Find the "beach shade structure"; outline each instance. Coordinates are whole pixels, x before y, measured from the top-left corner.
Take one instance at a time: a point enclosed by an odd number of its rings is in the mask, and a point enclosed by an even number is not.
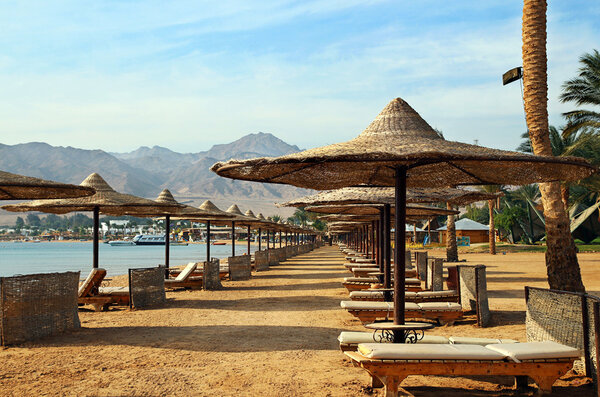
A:
[[[301,207],[325,205],[365,204],[376,203],[393,205],[395,202],[394,187],[380,187],[358,186],[323,191],[318,193],[282,203],[276,203],[277,206],[296,207]],[[407,190],[406,199],[407,203],[430,203],[449,202],[454,205],[465,205],[474,202],[492,199],[502,196],[502,193],[489,193],[467,188],[411,188]]]
[[[227,213],[236,216],[231,220],[232,232],[232,256],[235,256],[235,225],[243,226],[247,226],[247,255],[251,255],[251,245],[250,240],[251,228],[262,224],[258,219],[253,216],[248,216],[244,215],[236,204],[232,204],[226,211]]]
[[[92,211],[94,220],[93,233],[93,268],[98,268],[99,236],[99,214],[119,216],[123,215],[142,216],[150,212],[157,214],[167,214],[181,206],[169,203],[161,203],[132,195],[116,192],[98,173],[91,173],[79,186],[93,188],[96,192],[90,196],[74,198],[39,200],[3,206],[2,208],[9,211],[18,212],[37,211],[58,214],[64,214],[77,211]]]
[[[91,196],[95,192],[93,188],[86,186],[81,186],[45,180],[37,178],[0,171],[0,200],[15,200],[50,199],[69,198]]]
[[[358,204],[336,205],[326,205],[310,206],[306,207],[306,210],[312,212],[322,214],[355,215],[361,215],[366,216],[370,215],[374,216],[378,216],[383,206],[383,204],[372,203],[374,204]],[[455,210],[449,210],[444,208],[412,204],[406,204],[406,215],[415,219],[426,218],[431,216],[450,215],[455,215],[460,213]],[[391,214],[395,214],[395,207],[391,205]]]
[[[211,224],[228,224],[230,220],[235,218],[235,216],[219,209],[216,205],[209,200],[206,200],[197,208],[202,211],[210,213],[210,215],[196,215],[192,213],[192,209],[196,210],[193,206],[188,212],[181,215],[177,216],[177,219],[186,219],[205,223],[206,227],[206,252],[207,262],[210,262],[210,248],[211,228]]]
[[[169,189],[163,189],[155,201],[159,203],[171,205],[174,206],[172,210],[166,213],[163,209],[156,211],[151,209],[143,214],[141,213],[137,216],[146,217],[156,217],[164,214],[165,222],[165,266],[167,270],[170,266],[170,228],[171,216],[181,217],[182,216],[209,217],[214,218],[225,217],[218,212],[214,212],[209,210],[205,210],[182,204],[176,201]],[[168,269],[166,273],[168,276]]]
[[[237,179],[271,183],[289,184],[299,187],[321,190],[362,185],[394,187],[395,207],[395,224],[404,224],[407,187],[428,187],[437,188],[463,185],[502,184],[518,185],[542,182],[574,180],[584,178],[595,172],[595,168],[582,158],[541,156],[494,149],[457,142],[447,141],[401,98],[396,98],[390,102],[367,128],[356,138],[348,141],[277,157],[234,160],[214,164],[211,169],[221,176]],[[403,233],[395,233],[394,312],[394,325],[404,325],[405,297],[405,241]],[[394,331],[394,342],[404,342],[404,331]]]

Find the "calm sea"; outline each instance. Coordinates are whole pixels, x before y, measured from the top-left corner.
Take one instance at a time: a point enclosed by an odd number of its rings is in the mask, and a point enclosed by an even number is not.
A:
[[[7,242],[0,242],[0,276],[11,276],[19,274],[27,274],[72,271],[81,271],[81,277],[86,277],[92,266],[92,243],[81,242],[74,243],[62,242],[17,243]],[[99,266],[107,270],[109,276],[127,274],[129,268],[153,267],[164,263],[165,246],[111,246],[107,244],[100,243],[99,254]],[[193,261],[198,262],[206,260],[206,244],[191,244],[187,246],[170,246],[170,266],[184,265]],[[211,257],[222,258],[231,256],[231,244],[223,246],[217,245],[211,245]],[[236,254],[241,255],[247,252],[247,247],[244,242],[236,243]],[[251,253],[256,249],[252,245]]]

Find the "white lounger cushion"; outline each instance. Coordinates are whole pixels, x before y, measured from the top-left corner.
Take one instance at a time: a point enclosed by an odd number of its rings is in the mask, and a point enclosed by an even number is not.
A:
[[[350,292],[350,296],[351,298],[356,297],[383,297],[383,291],[373,291],[368,289],[366,290],[354,291]],[[406,298],[410,298],[414,299],[418,296],[418,292],[407,291],[405,294]]]
[[[342,344],[375,343],[372,332],[345,331],[340,333],[338,337],[338,341]],[[426,334],[423,338],[416,343],[431,344],[449,344],[449,339],[443,336],[433,335],[428,335]]]
[[[369,272],[379,272],[379,268],[375,267],[366,266],[362,266],[360,267],[355,267],[351,268],[352,273],[353,272],[360,271],[364,272],[368,271]]]
[[[461,311],[462,307],[459,303],[451,302],[423,302],[418,304],[421,309],[425,311]]]
[[[192,262],[191,261],[175,279],[177,281],[183,281],[187,279],[190,275],[191,273],[195,271],[197,267],[197,263]]]
[[[410,311],[461,311],[462,307],[460,304],[451,302],[431,302],[423,303],[405,302],[405,310]],[[394,306],[393,302],[367,301],[340,301],[341,307],[347,310],[386,310],[390,311],[393,310]]]
[[[484,361],[493,360],[502,360],[506,358],[506,354],[477,345],[464,345],[442,344],[437,345],[419,344],[402,344],[362,343],[358,345],[358,351],[364,356],[368,358],[379,359],[404,360],[480,360]]]
[[[129,293],[129,288],[127,287],[99,287],[98,291],[100,295],[128,295]]]
[[[366,258],[357,258],[353,260],[357,263],[371,264],[374,262],[370,259]]]
[[[486,346],[490,344],[501,344],[518,343],[518,341],[510,339],[501,339],[485,338],[463,337],[458,337],[451,336],[449,339],[450,343],[457,344],[469,344]]]
[[[576,358],[581,356],[580,350],[551,341],[547,341],[543,342],[535,342],[508,344],[491,344],[486,346],[486,348],[504,354],[515,362],[519,362],[523,360],[552,359],[567,358]]]
[[[441,291],[423,291],[417,292],[417,297],[428,298],[438,297],[455,296],[459,293],[455,290],[445,290]]]
[[[380,281],[375,277],[346,277],[345,279],[344,277],[344,282],[353,282],[369,284],[372,283],[377,283]]]

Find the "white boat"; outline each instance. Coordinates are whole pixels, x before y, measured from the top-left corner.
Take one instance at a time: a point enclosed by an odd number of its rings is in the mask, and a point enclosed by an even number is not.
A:
[[[136,245],[133,241],[129,240],[112,240],[114,241],[109,241],[108,244],[112,246],[131,246]]]

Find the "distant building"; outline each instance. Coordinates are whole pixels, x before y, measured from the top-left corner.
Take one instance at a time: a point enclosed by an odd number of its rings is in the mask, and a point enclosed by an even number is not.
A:
[[[459,240],[463,237],[468,237],[471,244],[476,243],[482,243],[489,242],[489,226],[479,223],[468,218],[464,218],[455,222],[457,240]],[[447,233],[443,233],[448,229],[444,226],[435,230],[440,232],[440,237],[443,243],[445,244],[447,240]]]

